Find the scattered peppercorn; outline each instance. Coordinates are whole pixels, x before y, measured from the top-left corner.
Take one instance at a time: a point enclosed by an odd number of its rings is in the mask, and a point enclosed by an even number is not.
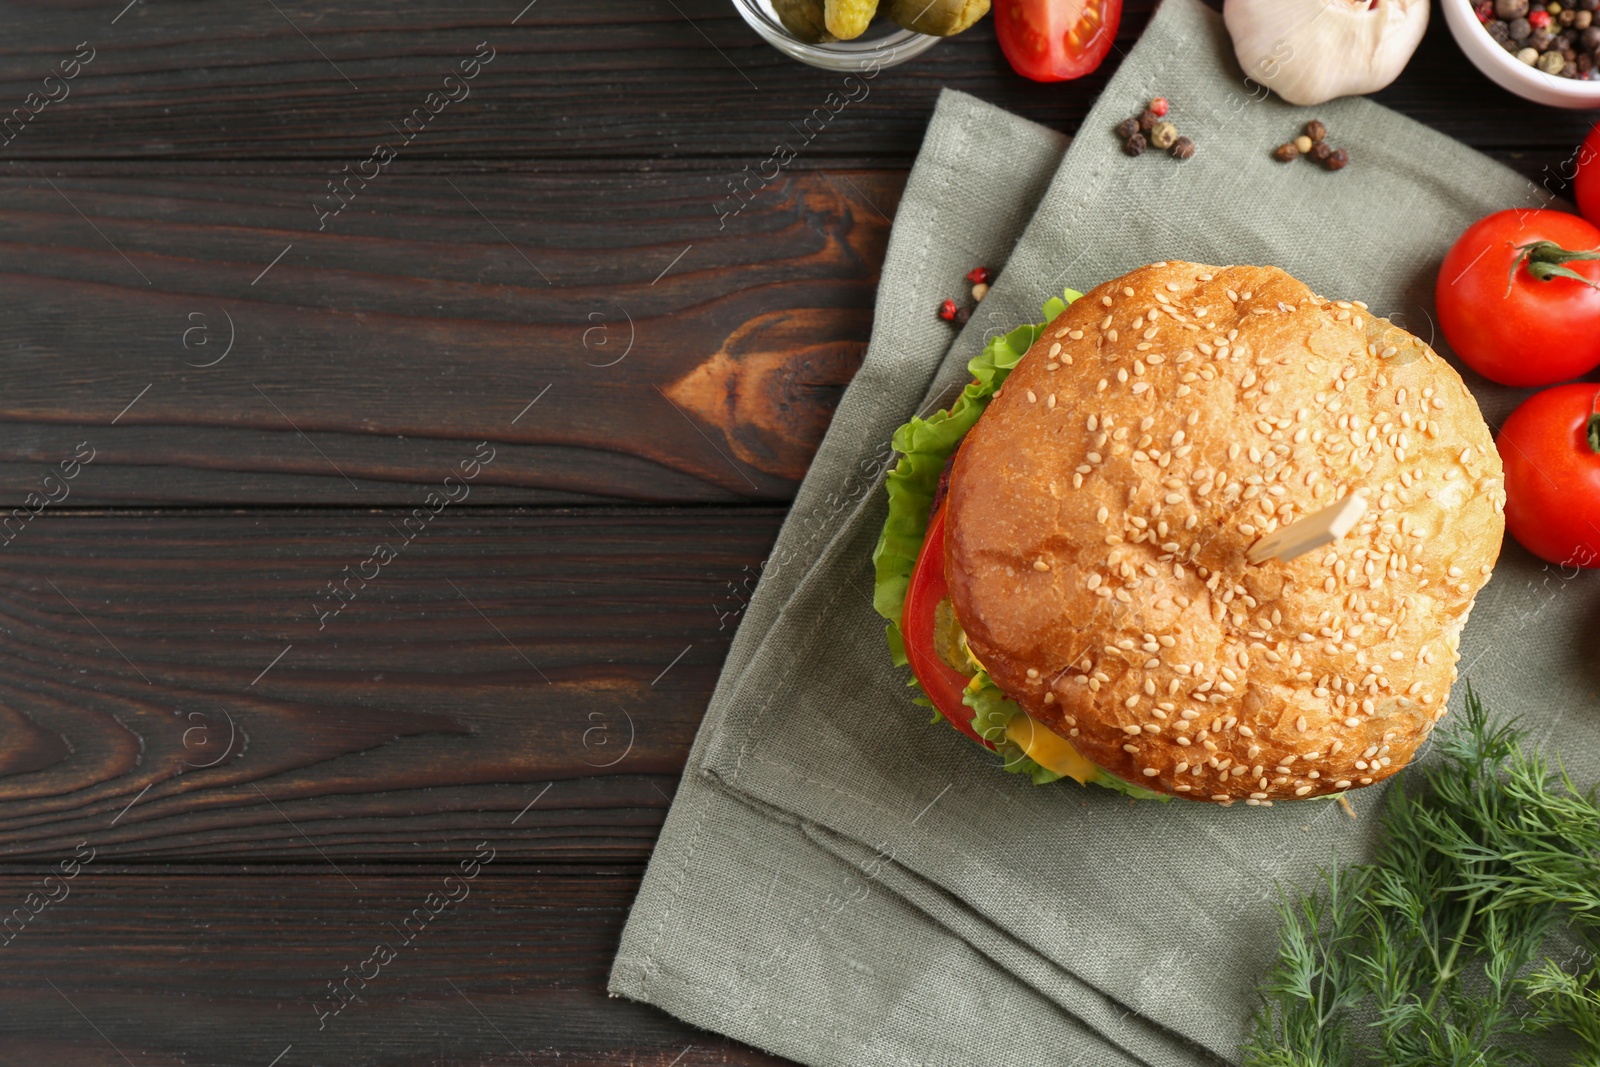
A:
[[[987,294],[989,290],[988,283],[980,282],[973,285],[971,293],[975,302],[980,302]]]
[[[1148,105],[1139,115],[1125,120],[1117,126],[1116,133],[1123,143],[1123,151],[1130,156],[1139,156],[1149,147],[1166,150],[1175,158],[1181,160],[1190,158],[1194,152],[1194,143],[1191,139],[1179,136],[1175,123],[1164,119],[1171,111],[1170,102],[1164,97],[1158,96],[1151,99]]]
[[[1536,29],[1548,28],[1551,23],[1551,16],[1549,12],[1545,10],[1533,10],[1528,13],[1527,17],[1531,25]]]
[[[957,325],[965,325],[969,320],[971,316],[971,309],[963,307],[955,312],[953,320]]]
[[[1326,126],[1319,120],[1313,119],[1306,124],[1304,128],[1304,134],[1310,138],[1313,142],[1320,142],[1326,139],[1327,133]]]
[[[953,299],[946,298],[941,304],[938,310],[939,317],[947,321],[951,321],[955,319],[957,315],[957,308]]]
[[[1476,15],[1481,23],[1487,24],[1495,19],[1495,6],[1492,0],[1484,0],[1476,5],[1474,10]]]
[[[1334,149],[1322,161],[1323,166],[1330,171],[1336,171],[1344,168],[1349,163],[1349,156],[1347,151],[1343,149]]]
[[[1300,156],[1300,150],[1294,142],[1287,142],[1277,147],[1273,154],[1275,159],[1284,163],[1292,162]]]
[[[1309,155],[1313,160],[1319,163],[1324,163],[1335,150],[1326,142],[1322,142],[1314,145]]]
[[[1311,152],[1314,144],[1313,139],[1305,135],[1300,135],[1294,139],[1293,143],[1298,152],[1303,155]]]
[[[980,266],[974,268],[966,274],[966,280],[971,283],[976,284],[988,284],[992,279],[992,275],[990,271],[987,267]]]

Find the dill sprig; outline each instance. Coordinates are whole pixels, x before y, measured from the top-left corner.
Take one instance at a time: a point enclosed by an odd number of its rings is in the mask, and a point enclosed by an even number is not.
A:
[[[1281,907],[1279,958],[1261,985],[1262,1003],[1242,1052],[1247,1067],[1497,1067],[1544,1062],[1529,1052],[1530,1034],[1555,1034],[1576,1067],[1600,1067],[1600,810],[1594,791],[1581,792],[1564,770],[1556,774],[1539,754],[1525,749],[1515,722],[1494,724],[1469,686],[1464,714],[1436,737],[1439,760],[1423,770],[1420,789],[1397,780],[1382,818],[1383,837],[1373,862],[1326,872],[1321,890]],[[1576,944],[1563,965],[1549,954],[1561,938]]]

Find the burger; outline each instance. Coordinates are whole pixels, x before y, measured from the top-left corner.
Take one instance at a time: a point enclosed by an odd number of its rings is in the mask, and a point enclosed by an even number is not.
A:
[[[1159,262],[1045,305],[1045,320],[994,339],[969,365],[973,379],[949,408],[902,425],[892,441],[900,457],[887,479],[889,514],[875,552],[875,608],[887,618],[890,649],[939,718],[1038,784],[1069,778],[1146,798],[1260,805],[1334,795],[1379,782],[1404,767],[1446,711],[1463,627],[1497,557],[1504,527],[1502,467],[1485,421],[1460,376],[1424,342],[1355,301],[1326,300],[1279,268]],[[1366,508],[1344,536],[1291,558],[1259,558],[1262,542],[1355,496]]]

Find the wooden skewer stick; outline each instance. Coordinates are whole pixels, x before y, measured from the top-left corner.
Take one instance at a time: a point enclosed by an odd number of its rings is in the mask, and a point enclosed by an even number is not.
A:
[[[1338,502],[1302,518],[1262,538],[1248,550],[1247,556],[1250,563],[1260,563],[1270,558],[1289,561],[1305,553],[1334,542],[1349,533],[1357,524],[1365,513],[1367,505],[1364,497],[1352,493]]]

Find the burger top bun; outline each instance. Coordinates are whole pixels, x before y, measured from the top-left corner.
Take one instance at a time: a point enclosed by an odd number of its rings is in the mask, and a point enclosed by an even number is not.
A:
[[[1279,268],[1169,263],[1148,265],[1090,291],[1057,318],[1022,359],[960,449],[951,474],[946,523],[946,565],[953,606],[973,652],[1003,691],[1105,770],[1153,790],[1202,801],[1259,803],[1333,793],[1377,782],[1403,767],[1444,711],[1455,675],[1459,634],[1502,544],[1504,498],[1501,462],[1479,409],[1457,373],[1424,343],[1355,302],[1325,300]],[[1345,538],[1289,561],[1247,562],[1247,551],[1260,537],[1354,493],[1366,495],[1366,515]]]

